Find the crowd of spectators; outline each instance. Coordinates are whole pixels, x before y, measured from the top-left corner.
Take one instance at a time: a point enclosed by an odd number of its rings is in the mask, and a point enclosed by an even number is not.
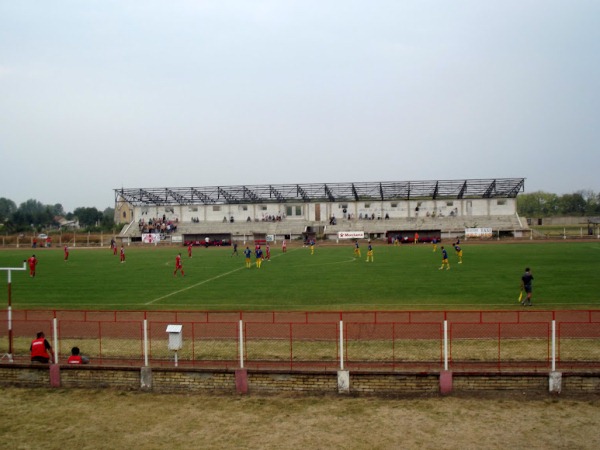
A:
[[[142,217],[138,222],[139,229],[141,233],[156,233],[169,234],[175,232],[177,229],[178,223],[178,219],[172,220],[163,215],[162,218],[151,218],[146,222]]]
[[[254,222],[279,222],[285,219],[285,214],[280,213],[276,215],[267,214],[263,214],[261,219],[256,218],[255,217]],[[247,222],[251,222],[253,221],[249,215],[246,220]]]

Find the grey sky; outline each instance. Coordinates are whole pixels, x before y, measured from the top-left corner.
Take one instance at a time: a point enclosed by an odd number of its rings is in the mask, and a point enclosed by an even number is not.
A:
[[[62,203],[68,212],[80,206],[114,207],[113,188],[291,183],[526,177],[526,192],[541,190],[562,194],[588,188],[598,192],[600,79],[600,0],[483,1],[479,0],[338,1],[230,0],[114,0],[59,1],[0,0],[0,195],[19,203],[34,198],[45,204]]]

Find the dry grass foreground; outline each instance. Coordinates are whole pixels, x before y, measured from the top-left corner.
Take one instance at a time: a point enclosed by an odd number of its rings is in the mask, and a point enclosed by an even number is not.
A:
[[[84,390],[1,388],[0,393],[0,436],[2,448],[17,449],[133,449],[241,448],[250,449],[400,449],[548,449],[553,448],[600,449],[600,396],[583,398],[528,397],[522,394],[439,398],[360,398],[328,396],[316,397],[264,396],[174,395],[106,390]]]

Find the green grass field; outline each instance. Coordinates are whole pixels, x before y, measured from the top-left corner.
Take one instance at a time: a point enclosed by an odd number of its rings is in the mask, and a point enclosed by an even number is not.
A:
[[[375,243],[375,263],[366,263],[366,242],[361,245],[362,259],[354,259],[352,245],[317,245],[314,256],[306,247],[290,247],[284,255],[279,246],[272,246],[271,261],[265,261],[260,269],[244,267],[243,246],[239,248],[240,257],[231,257],[231,248],[194,248],[193,257],[188,259],[185,247],[126,247],[127,261],[122,265],[109,249],[71,248],[69,262],[63,261],[63,249],[5,249],[0,251],[0,267],[19,267],[34,251],[39,260],[36,278],[30,278],[27,271],[12,272],[12,301],[14,309],[48,308],[53,309],[181,310],[336,310],[459,309],[513,309],[521,307],[517,302],[521,274],[530,265],[534,276],[534,309],[598,308],[600,304],[600,280],[599,276],[600,242],[577,243],[513,243],[487,244],[467,243],[463,245],[464,263],[459,265],[450,244],[446,243],[452,269],[440,271],[441,251],[433,252],[430,244],[394,246]],[[181,251],[186,277],[173,276],[175,256]],[[0,272],[0,290],[7,292],[7,272]]]

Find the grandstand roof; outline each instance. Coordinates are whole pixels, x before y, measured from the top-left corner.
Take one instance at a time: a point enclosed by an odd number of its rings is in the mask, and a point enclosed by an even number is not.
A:
[[[481,179],[414,181],[369,182],[345,183],[325,183],[234,186],[141,188],[115,188],[115,202],[127,202],[135,206],[150,205],[234,204],[305,202],[325,201],[329,202],[352,201],[380,201],[426,199],[500,198],[513,198],[524,189],[524,178],[500,178],[498,179]]]

